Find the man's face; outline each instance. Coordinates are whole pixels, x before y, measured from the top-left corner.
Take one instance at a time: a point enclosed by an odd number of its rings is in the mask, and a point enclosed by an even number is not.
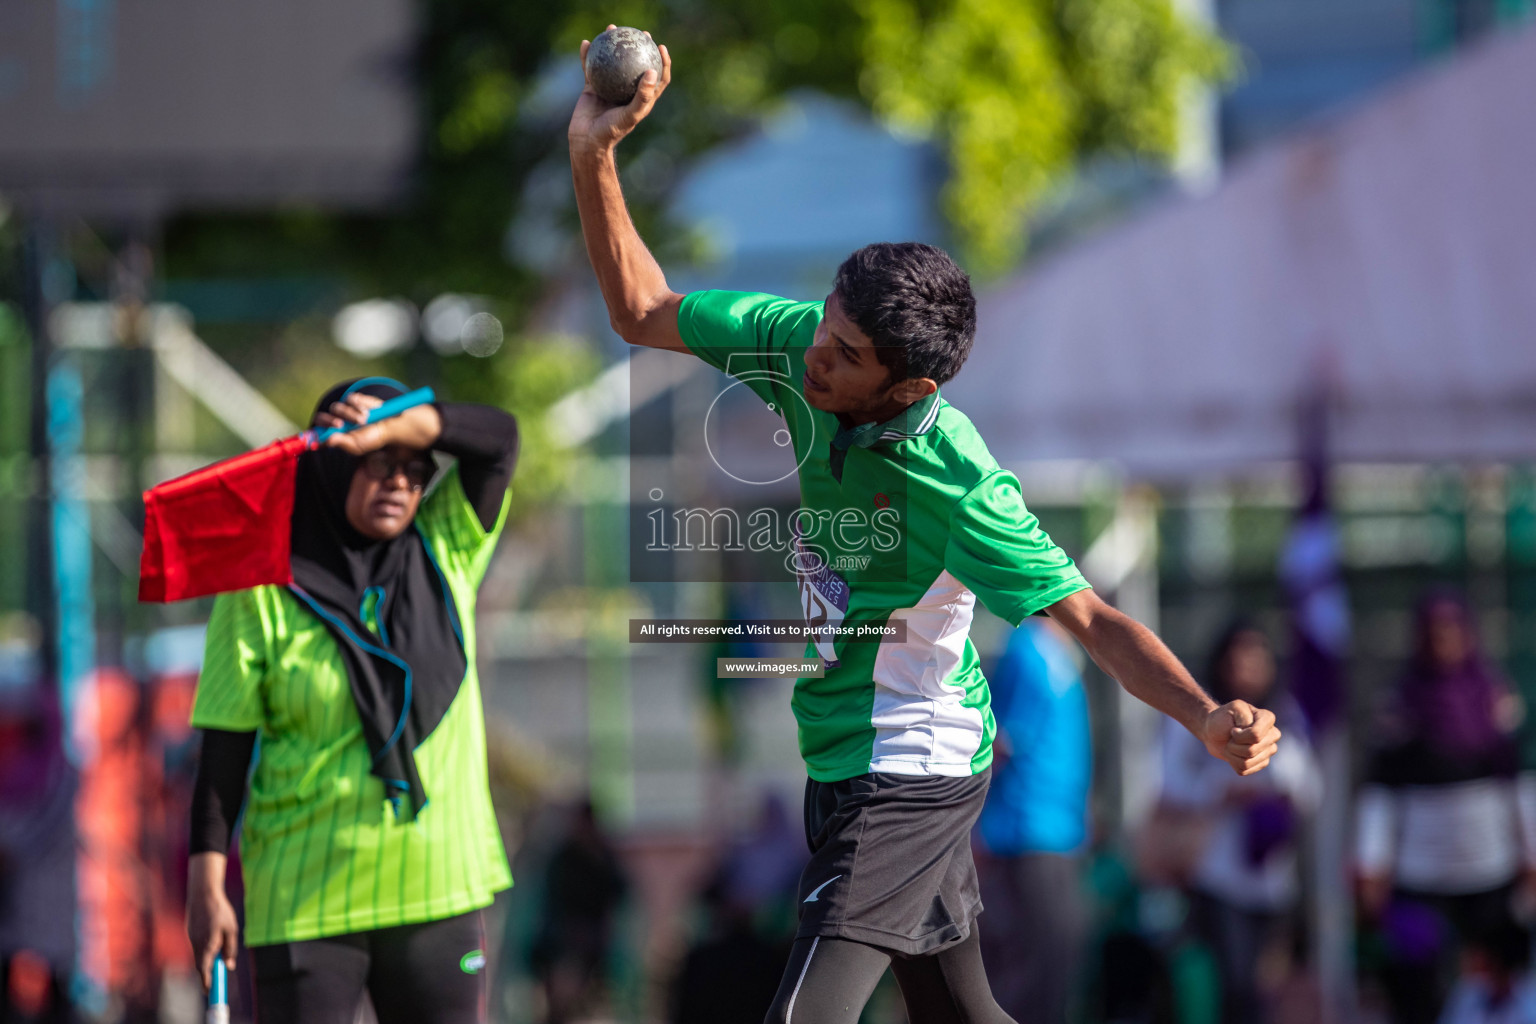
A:
[[[419,505],[423,487],[431,475],[433,465],[429,453],[400,445],[391,445],[361,457],[348,491],[345,510],[348,521],[360,534],[375,540],[389,540],[400,535],[411,523]]]
[[[843,313],[838,295],[834,290],[826,299],[824,315],[816,330],[813,345],[805,354],[804,396],[810,406],[826,412],[845,415],[857,421],[862,417],[872,416],[891,405],[896,387],[891,370],[878,360],[873,342]]]

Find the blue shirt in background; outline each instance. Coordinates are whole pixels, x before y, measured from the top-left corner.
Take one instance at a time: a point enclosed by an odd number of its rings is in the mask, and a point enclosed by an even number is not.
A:
[[[1085,844],[1091,771],[1091,745],[1087,703],[1080,673],[1066,646],[1043,620],[1026,620],[1014,633],[989,680],[999,738],[1005,739],[1008,755],[995,763],[990,790],[977,827],[984,843],[995,855],[1010,856],[1034,852],[1072,853]]]

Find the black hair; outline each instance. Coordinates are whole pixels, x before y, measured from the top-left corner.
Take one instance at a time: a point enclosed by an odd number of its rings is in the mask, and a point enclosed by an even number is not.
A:
[[[1204,681],[1206,688],[1214,700],[1219,704],[1229,703],[1236,698],[1227,675],[1227,658],[1239,641],[1250,635],[1256,635],[1263,639],[1266,646],[1270,646],[1269,638],[1258,622],[1251,618],[1239,615],[1229,620],[1213,643],[1207,668],[1207,677]],[[1278,678],[1274,686],[1278,689]]]
[[[875,345],[878,360],[892,370],[894,380],[927,377],[942,385],[957,374],[972,349],[976,322],[976,304],[969,277],[942,249],[921,243],[873,243],[854,252],[838,267],[834,287],[844,313]]]

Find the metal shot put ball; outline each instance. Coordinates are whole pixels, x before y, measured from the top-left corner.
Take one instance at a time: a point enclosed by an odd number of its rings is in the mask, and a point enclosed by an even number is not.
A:
[[[633,99],[641,79],[647,70],[655,70],[660,76],[663,64],[658,47],[643,31],[628,26],[605,30],[593,39],[587,53],[585,65],[593,89],[602,100],[612,105],[626,105]]]

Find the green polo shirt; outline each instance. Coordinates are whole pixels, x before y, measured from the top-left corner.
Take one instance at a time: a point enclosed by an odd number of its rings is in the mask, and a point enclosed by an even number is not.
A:
[[[455,597],[469,664],[457,695],[435,730],[413,752],[429,802],[413,823],[398,822],[372,766],[339,648],[326,626],[284,587],[264,586],[218,596],[214,603],[192,717],[195,727],[259,732],[259,754],[246,801],[240,844],[246,891],[245,942],[254,946],[304,940],[444,918],[486,906],[512,881],[489,795],[483,709],[474,655],[476,594],[505,521],[507,500],[493,528],[486,532],[465,496],[455,466],[423,501],[415,521]]]
[[[793,562],[807,624],[845,629],[902,621],[904,638],[860,643],[832,634],[808,643],[806,655],[825,659],[824,677],[798,679],[792,700],[802,754],[811,778],[831,782],[871,772],[967,776],[988,767],[995,728],[988,690],[969,632],[977,599],[1013,624],[1088,586],[1072,561],[1048,537],[1024,504],[1017,479],[998,465],[968,419],[936,393],[887,422],[845,429],[834,415],[813,409],[803,395],[804,356],[824,311],[821,302],[796,302],[763,294],[705,291],[687,294],[679,309],[679,329],[688,349],[749,387],[784,419],[799,465],[801,508],[795,517]]]

